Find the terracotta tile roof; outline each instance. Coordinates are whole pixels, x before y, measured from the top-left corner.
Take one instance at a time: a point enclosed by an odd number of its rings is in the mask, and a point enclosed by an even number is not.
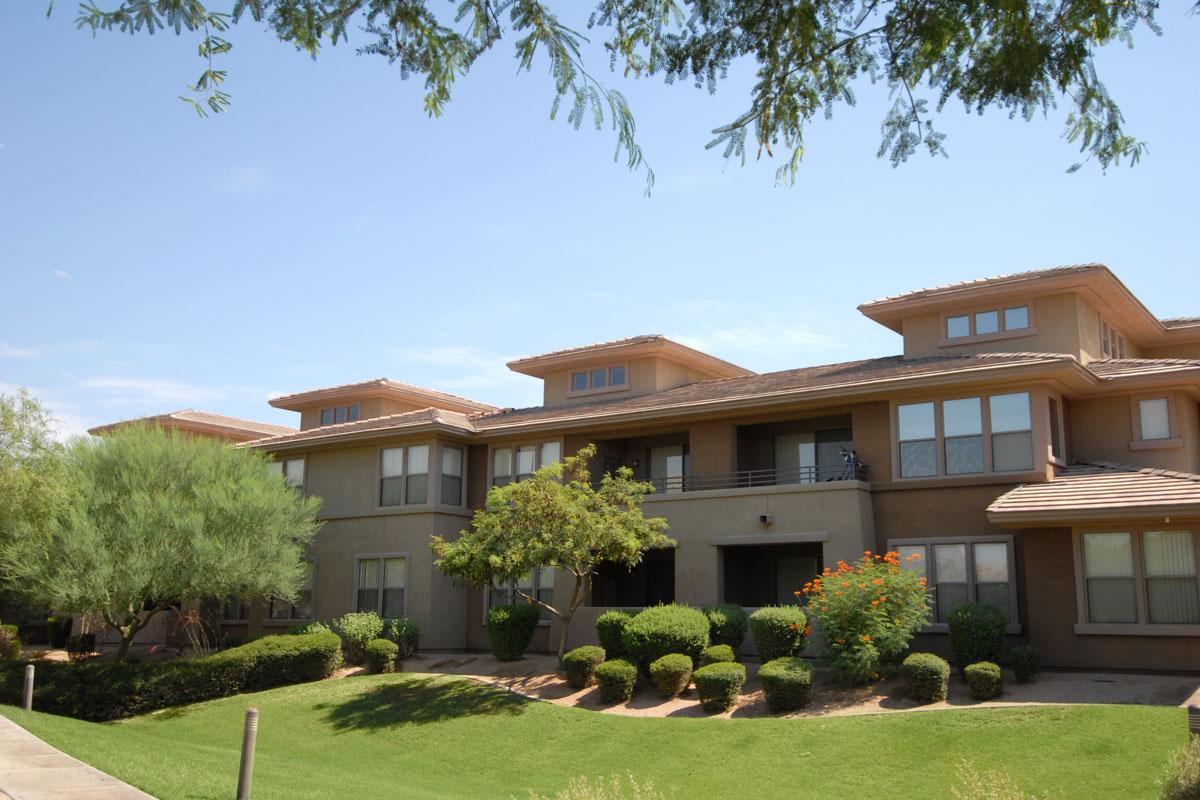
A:
[[[919,289],[866,302],[859,306],[860,310],[875,305],[932,296],[956,291],[1008,284],[1069,274],[1099,270],[1109,270],[1105,265],[1097,263],[1083,263],[1007,274]]]
[[[1103,380],[1112,380],[1127,377],[1200,369],[1200,359],[1183,359],[1168,358],[1164,359],[1109,359],[1090,362],[1086,367]]]
[[[399,395],[408,395],[436,405],[440,402],[445,405],[472,411],[483,411],[496,410],[495,406],[448,393],[384,378],[313,389],[272,398],[270,404],[277,407],[287,407],[298,401],[302,402],[311,398],[317,401],[321,396],[348,394],[378,390]]]
[[[227,429],[231,432],[235,432],[271,436],[295,433],[297,429],[291,427],[262,422],[191,409],[184,409],[177,411],[113,423],[89,429],[89,433],[96,435],[115,429],[123,425],[139,423],[160,423],[174,421],[197,424],[202,426]]]
[[[933,356],[921,358],[887,357],[695,383],[652,394],[552,407],[535,407],[472,415],[471,420],[478,430],[483,431],[528,422],[585,417],[596,418],[619,414],[749,399],[795,394],[838,387],[867,388],[874,383],[939,374],[948,374],[1021,364],[1077,363],[1070,355],[1039,353],[986,353],[974,355]]]
[[[430,407],[425,409],[337,424],[322,426],[300,431],[292,429],[284,435],[266,437],[243,444],[254,447],[284,445],[300,442],[318,442],[330,439],[352,438],[360,434],[375,434],[388,432],[403,433],[407,430],[436,425],[469,433],[475,431],[467,415],[458,412]]]
[[[661,334],[649,334],[560,350],[520,358],[507,362],[506,366],[519,373],[541,377],[551,370],[567,368],[571,365],[600,358],[640,355],[653,355],[688,365],[715,379],[749,376],[756,373],[725,360],[675,341]]]
[[[1067,521],[1099,516],[1108,519],[1131,518],[1140,515],[1164,515],[1172,513],[1200,513],[1200,475],[1098,461],[1084,461],[1063,469],[1060,474],[1046,482],[1021,485],[998,497],[987,509],[992,521],[1023,520]]]

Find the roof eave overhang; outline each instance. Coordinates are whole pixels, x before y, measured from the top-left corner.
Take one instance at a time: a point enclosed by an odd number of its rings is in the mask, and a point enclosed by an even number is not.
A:
[[[284,441],[275,441],[271,438],[262,438],[237,445],[270,452],[280,452],[312,449],[331,444],[338,445],[372,440],[430,433],[441,433],[467,439],[473,434],[473,430],[442,421],[436,421],[386,428],[378,428],[354,432],[341,432]]]
[[[1071,527],[1080,523],[1109,522],[1127,522],[1151,520],[1166,518],[1200,518],[1200,503],[1187,502],[1080,509],[1057,509],[1050,511],[1008,511],[988,509],[987,515],[990,522],[1006,528],[1046,527]]]
[[[630,358],[642,356],[658,356],[679,363],[716,378],[747,377],[756,373],[724,360],[669,340],[654,340],[632,343],[621,343],[517,359],[506,364],[512,371],[542,379],[549,373],[574,366],[587,364],[611,358]]]
[[[465,413],[476,413],[497,410],[497,407],[472,401],[459,400],[439,394],[422,392],[395,386],[379,384],[359,387],[350,386],[319,390],[283,396],[268,400],[269,406],[292,411],[302,411],[315,405],[332,401],[386,398],[409,402],[421,406],[434,406],[450,411]]]

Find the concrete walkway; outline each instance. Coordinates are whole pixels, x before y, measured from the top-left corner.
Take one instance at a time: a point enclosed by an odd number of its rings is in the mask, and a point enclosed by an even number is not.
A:
[[[23,729],[5,716],[0,715],[0,800],[133,800],[155,800],[151,796],[55,749]]]

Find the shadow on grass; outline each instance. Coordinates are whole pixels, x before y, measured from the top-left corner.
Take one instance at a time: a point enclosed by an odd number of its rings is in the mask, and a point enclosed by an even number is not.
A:
[[[509,692],[476,684],[467,680],[448,680],[433,678],[413,678],[404,681],[376,686],[342,702],[319,704],[316,709],[325,712],[325,718],[337,732],[383,730],[408,725],[420,725],[480,715],[520,715],[531,701]]]

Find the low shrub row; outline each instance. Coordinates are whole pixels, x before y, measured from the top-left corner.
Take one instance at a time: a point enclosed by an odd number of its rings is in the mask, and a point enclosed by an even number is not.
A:
[[[239,647],[194,660],[155,663],[41,662],[36,665],[34,709],[94,721],[111,720],[180,705],[329,677],[342,663],[341,640],[329,632],[293,636],[268,636]],[[19,662],[0,663],[0,703],[19,704],[23,686],[24,664]]]
[[[943,659],[931,653],[913,653],[902,662],[902,673],[910,695],[920,703],[931,703],[946,700],[951,665]],[[1003,694],[1003,671],[997,663],[984,661],[967,665],[963,670],[964,678],[976,700],[987,701]]]
[[[624,628],[624,648],[631,661],[635,659],[641,670],[647,674],[651,663],[668,654],[683,654],[695,662],[705,648],[709,646],[710,626],[709,620],[700,610],[683,605],[672,604],[650,607],[637,614]]]

